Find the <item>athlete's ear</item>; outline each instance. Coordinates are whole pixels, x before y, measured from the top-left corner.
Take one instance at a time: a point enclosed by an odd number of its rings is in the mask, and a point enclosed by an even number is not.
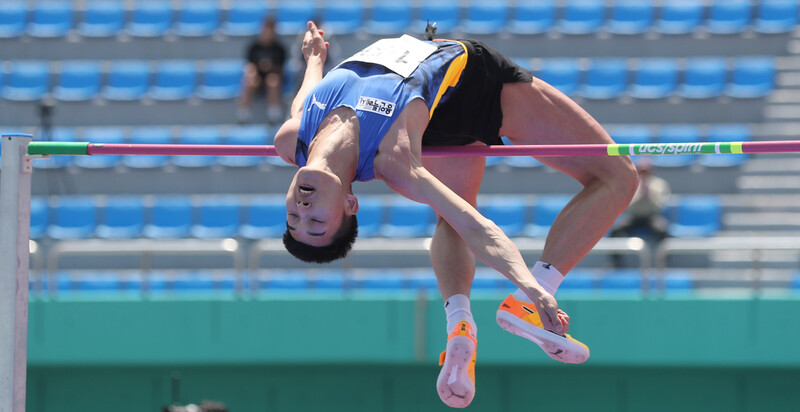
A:
[[[359,206],[357,197],[351,194],[345,194],[345,214],[349,216],[356,215],[359,209]]]

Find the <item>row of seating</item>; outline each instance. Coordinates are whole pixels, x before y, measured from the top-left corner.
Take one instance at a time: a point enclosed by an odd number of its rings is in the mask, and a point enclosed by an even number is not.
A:
[[[212,60],[201,62],[178,60],[155,61],[114,61],[105,67],[100,61],[64,61],[56,63],[41,61],[18,61],[7,64],[6,71],[0,73],[0,97],[14,101],[35,101],[52,92],[53,98],[63,101],[85,101],[100,97],[113,101],[128,101],[149,98],[165,101],[183,100],[194,96],[209,100],[233,99],[239,95],[244,62],[239,60]],[[687,99],[706,99],[724,95],[736,98],[757,98],[765,96],[774,91],[776,66],[774,57],[756,56],[742,56],[735,58],[709,57],[685,59],[664,58],[618,59],[594,59],[587,62],[577,59],[537,59],[515,58],[516,62],[532,71],[538,77],[553,85],[566,94],[591,99],[613,99],[625,95],[640,99],[661,99],[676,94]]]
[[[70,0],[55,0],[37,2],[31,10],[25,0],[5,0],[0,7],[0,37],[16,37],[24,35],[47,38],[65,36],[73,30],[85,37],[108,37],[123,33],[143,37],[156,37],[172,33],[186,37],[209,36],[218,32],[230,36],[246,36],[256,34],[265,15],[274,16],[278,22],[277,31],[284,35],[295,35],[304,31],[306,21],[319,17],[333,33],[349,34],[361,31],[376,35],[398,34],[416,26],[420,32],[427,21],[436,22],[441,34],[458,30],[468,34],[490,34],[506,31],[517,34],[535,34],[555,30],[567,34],[591,34],[603,29],[616,34],[641,34],[652,29],[663,34],[684,34],[703,29],[711,33],[739,33],[749,28],[762,33],[788,33],[798,24],[798,3],[793,0],[761,0],[754,6],[750,0],[716,0],[707,7],[702,0],[664,2],[657,7],[654,0],[622,0],[608,6],[606,0],[568,0],[560,8],[555,0],[523,1],[495,0],[490,2],[479,0],[466,1],[452,0],[424,2],[417,8],[409,1],[376,1],[367,6],[364,1],[341,2],[330,0],[319,6],[312,1],[279,1],[276,8],[269,8],[260,0],[234,0],[228,9],[222,0],[195,0],[182,3],[176,10],[170,1],[136,1],[131,9],[126,9],[123,1],[89,1],[76,20],[78,12]]]
[[[110,239],[149,238],[218,238],[239,237],[252,240],[280,237],[286,229],[285,199],[277,194],[244,199],[233,196],[207,196],[197,199],[187,196],[158,196],[151,198],[135,196],[108,197],[100,200],[94,197],[65,196],[52,199],[34,198],[31,203],[31,239],[47,237],[54,240],[79,239],[94,237]],[[397,197],[390,198],[362,196],[359,203],[359,237],[408,238],[430,236],[435,228],[435,214],[429,206]],[[509,236],[544,237],[558,214],[570,199],[568,195],[544,195],[536,197],[532,203],[520,197],[495,196],[478,206],[479,210],[498,225]],[[722,207],[717,196],[686,195],[679,198],[664,214],[673,222],[670,231],[675,236],[710,236],[720,230]]]

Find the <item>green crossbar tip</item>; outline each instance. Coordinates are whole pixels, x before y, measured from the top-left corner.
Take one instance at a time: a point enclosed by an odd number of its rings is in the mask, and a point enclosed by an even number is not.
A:
[[[87,155],[88,151],[89,142],[31,142],[28,146],[28,155]]]

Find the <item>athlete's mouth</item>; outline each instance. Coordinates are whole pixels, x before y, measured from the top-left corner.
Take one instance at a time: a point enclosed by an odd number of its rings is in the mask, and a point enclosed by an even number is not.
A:
[[[302,185],[300,185],[299,188],[299,192],[302,194],[309,194],[313,193],[315,189],[313,187]]]

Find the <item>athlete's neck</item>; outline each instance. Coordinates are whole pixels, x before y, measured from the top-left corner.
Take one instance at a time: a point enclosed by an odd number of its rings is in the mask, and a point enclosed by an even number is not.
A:
[[[344,107],[333,110],[320,125],[317,133],[309,147],[306,167],[316,168],[330,172],[338,176],[342,183],[347,185],[354,180],[357,171],[359,152],[359,131],[357,117],[351,109]]]

